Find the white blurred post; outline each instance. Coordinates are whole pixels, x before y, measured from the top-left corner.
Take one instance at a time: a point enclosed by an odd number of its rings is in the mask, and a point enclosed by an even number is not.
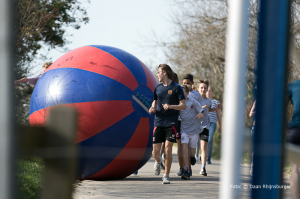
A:
[[[12,120],[13,108],[11,96],[13,91],[10,89],[12,82],[11,76],[12,72],[12,66],[11,62],[12,58],[12,50],[13,44],[11,41],[11,28],[12,20],[10,20],[11,13],[11,9],[10,5],[12,0],[0,0],[0,199],[9,199],[13,198],[12,185],[14,180],[12,176],[12,169],[11,171],[12,163],[11,142],[13,130],[12,129]]]
[[[219,198],[226,199],[232,199],[239,198],[239,189],[232,188],[235,185],[240,185],[240,166],[243,149],[244,119],[244,111],[245,105],[244,105],[246,74],[247,50],[248,26],[248,12],[249,0],[230,0],[228,8],[228,24],[227,31],[226,54],[224,85],[223,121],[221,165],[221,180]]]

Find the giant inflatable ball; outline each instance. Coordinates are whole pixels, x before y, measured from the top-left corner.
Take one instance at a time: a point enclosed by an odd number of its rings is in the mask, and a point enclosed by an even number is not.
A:
[[[77,144],[79,148],[79,178],[83,179],[104,180],[124,178],[140,168],[150,159],[152,150],[152,136],[154,121],[154,114],[149,115],[148,111],[153,100],[153,94],[154,88],[158,81],[150,70],[138,59],[132,55],[122,50],[112,47],[95,45],[93,46],[86,46],[75,49],[65,54],[52,64],[41,77],[35,87],[32,96],[30,106],[30,115],[29,119],[31,125],[43,125],[47,120],[49,109],[56,106],[62,105],[74,107],[79,112],[77,138]]]

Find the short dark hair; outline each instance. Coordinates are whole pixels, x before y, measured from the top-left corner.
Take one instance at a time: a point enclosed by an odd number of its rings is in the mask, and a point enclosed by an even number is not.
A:
[[[162,68],[160,69],[166,72],[169,79],[173,80],[174,78],[174,73],[169,65],[165,64],[161,64],[157,67],[160,68]]]
[[[188,79],[193,82],[193,75],[191,74],[187,74],[183,76],[183,80],[186,79]]]

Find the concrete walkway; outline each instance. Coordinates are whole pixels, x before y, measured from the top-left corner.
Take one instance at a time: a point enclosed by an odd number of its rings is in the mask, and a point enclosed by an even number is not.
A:
[[[193,175],[190,180],[183,180],[175,174],[179,171],[177,156],[174,152],[178,149],[173,148],[173,162],[170,174],[170,178],[171,184],[167,185],[162,185],[162,176],[165,170],[162,170],[160,176],[154,176],[153,171],[154,160],[152,157],[139,171],[138,176],[130,176],[122,180],[106,181],[96,181],[86,180],[76,184],[73,196],[74,199],[115,198],[185,198],[183,199],[192,198],[211,198],[215,199],[219,197],[220,161],[212,160],[212,164],[207,165],[206,169],[208,174],[206,177],[199,174],[202,165],[197,161],[196,165],[192,167],[193,171]],[[241,165],[241,174],[242,188],[245,185],[250,185],[251,177],[249,174],[249,165]],[[240,189],[242,198],[250,198],[250,189],[243,189]],[[291,194],[289,189],[283,191],[283,198],[292,199]],[[289,185],[289,178],[284,178],[284,184]],[[230,190],[230,185],[228,187]]]

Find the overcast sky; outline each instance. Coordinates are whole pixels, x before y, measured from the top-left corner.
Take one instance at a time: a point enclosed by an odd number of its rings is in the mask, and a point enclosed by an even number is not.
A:
[[[166,61],[164,54],[161,48],[156,48],[150,47],[151,41],[155,41],[154,33],[159,39],[172,39],[170,28],[174,27],[171,21],[172,10],[174,7],[174,1],[170,0],[91,0],[91,4],[84,4],[87,8],[87,12],[90,19],[89,23],[81,26],[80,30],[75,30],[72,28],[67,28],[67,34],[72,35],[66,38],[71,41],[71,44],[65,45],[71,50],[82,46],[91,45],[106,45],[119,48],[131,53],[147,65],[156,65]],[[53,62],[66,53],[54,49],[49,52],[48,56]],[[41,66],[39,65],[32,70],[32,74],[37,74],[41,72]]]

